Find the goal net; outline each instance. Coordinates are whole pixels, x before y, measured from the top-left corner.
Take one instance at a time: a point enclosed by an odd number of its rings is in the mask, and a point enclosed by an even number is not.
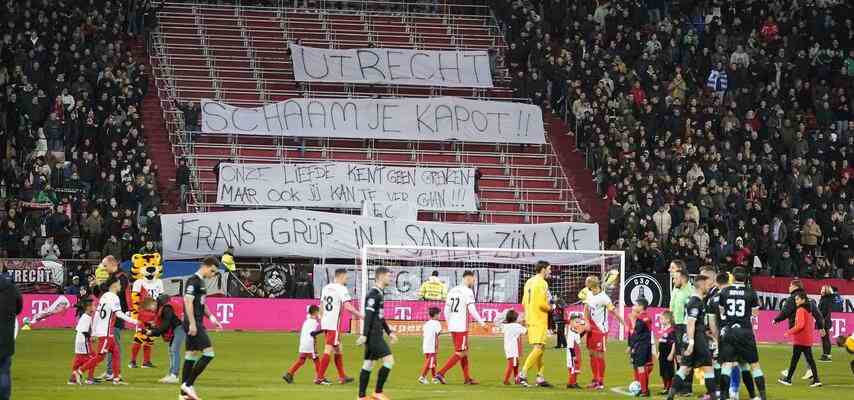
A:
[[[476,279],[474,289],[478,311],[483,319],[491,323],[504,311],[510,308],[521,310],[524,283],[535,274],[534,267],[539,260],[551,263],[551,275],[548,281],[552,303],[564,306],[565,315],[582,309],[581,303],[585,294],[585,280],[590,276],[598,277],[604,289],[624,316],[624,300],[625,264],[624,253],[620,251],[508,249],[408,246],[370,245],[361,248],[361,267],[355,278],[356,297],[363,303],[368,289],[374,286],[375,269],[381,266],[388,268],[392,275],[390,285],[384,290],[385,302],[385,318],[396,323],[399,329],[411,329],[412,335],[419,332],[420,324],[415,322],[428,320],[430,307],[442,310],[444,306],[443,293],[462,283],[464,271],[472,271]],[[624,335],[623,327],[612,320],[612,332]]]

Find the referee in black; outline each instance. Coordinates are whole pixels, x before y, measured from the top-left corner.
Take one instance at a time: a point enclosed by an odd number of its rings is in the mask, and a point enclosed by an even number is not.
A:
[[[383,364],[378,373],[375,391],[372,398],[376,400],[389,400],[383,393],[383,388],[386,381],[394,364],[394,358],[389,347],[384,338],[383,333],[387,333],[392,343],[397,342],[397,337],[385,321],[383,305],[384,301],[383,289],[388,286],[390,279],[390,270],[385,267],[378,267],[375,272],[375,284],[366,297],[364,308],[365,313],[363,332],[357,341],[357,345],[365,344],[365,354],[359,381],[359,400],[367,400],[366,392],[374,362],[381,359]]]
[[[200,376],[207,366],[213,359],[215,355],[211,340],[208,336],[203,321],[206,316],[218,329],[222,329],[222,325],[208,309],[205,304],[207,293],[207,286],[205,280],[217,276],[219,263],[216,258],[208,256],[202,260],[196,273],[187,280],[184,296],[184,314],[183,325],[187,330],[187,336],[185,358],[182,374],[182,383],[180,387],[180,394],[187,400],[199,400],[194,388],[195,380]]]

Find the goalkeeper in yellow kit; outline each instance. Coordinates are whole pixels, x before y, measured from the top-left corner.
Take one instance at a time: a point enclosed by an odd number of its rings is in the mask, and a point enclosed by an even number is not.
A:
[[[519,383],[523,386],[530,386],[527,381],[527,371],[535,366],[538,372],[536,386],[549,387],[553,386],[545,380],[543,375],[544,365],[543,359],[548,327],[548,317],[552,309],[550,303],[548,285],[546,281],[551,271],[550,264],[545,261],[538,261],[535,267],[535,275],[527,280],[524,287],[523,302],[529,344],[533,345],[533,349],[529,354],[519,376]]]

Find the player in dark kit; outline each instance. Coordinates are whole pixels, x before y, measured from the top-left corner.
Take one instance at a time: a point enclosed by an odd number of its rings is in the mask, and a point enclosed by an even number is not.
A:
[[[185,358],[182,373],[182,383],[180,387],[180,399],[193,400],[199,399],[193,386],[195,382],[215,356],[214,350],[203,323],[205,316],[221,330],[223,326],[210,311],[206,308],[205,303],[207,288],[205,280],[214,277],[218,272],[218,260],[213,257],[206,257],[201,263],[197,272],[187,280],[184,296],[184,316],[183,325],[187,330],[187,336]]]
[[[748,365],[756,387],[762,400],[766,399],[766,388],[764,375],[759,363],[758,351],[752,327],[752,317],[758,314],[759,302],[756,292],[745,286],[747,271],[742,267],[737,267],[733,270],[734,284],[722,289],[719,295],[719,306],[721,322],[721,342],[719,354],[722,365],[722,378],[728,379],[734,366],[739,365],[742,373],[748,370]]]
[[[698,275],[694,283],[695,291],[688,301],[685,307],[686,334],[683,340],[685,347],[681,361],[672,386],[667,398],[671,400],[676,396],[677,390],[686,380],[691,379],[689,375],[691,369],[702,368],[704,372],[705,384],[711,400],[716,400],[717,386],[713,369],[712,355],[708,345],[705,323],[705,312],[706,308],[704,298],[707,293],[709,285],[708,278],[703,275]],[[684,270],[677,273],[687,280],[687,274]]]
[[[390,272],[388,268],[378,267],[375,272],[375,285],[366,296],[364,308],[364,325],[363,334],[357,339],[357,345],[365,345],[365,356],[360,374],[358,399],[367,400],[366,392],[374,362],[381,359],[383,364],[378,373],[375,391],[372,397],[375,400],[389,400],[383,393],[383,387],[394,364],[394,359],[390,349],[384,338],[383,333],[387,333],[392,343],[396,342],[397,338],[384,319],[383,298],[383,289],[388,286],[390,278]]]

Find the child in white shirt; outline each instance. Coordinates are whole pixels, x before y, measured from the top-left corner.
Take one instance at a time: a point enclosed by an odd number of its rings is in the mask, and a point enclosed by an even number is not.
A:
[[[441,311],[438,307],[431,307],[428,312],[430,318],[422,327],[422,350],[425,356],[424,364],[418,381],[422,384],[429,384],[430,382],[427,378],[428,371],[434,378],[436,371],[436,359],[438,351],[438,338],[441,333],[442,327],[438,319]]]
[[[519,373],[519,361],[522,346],[521,337],[527,332],[526,328],[517,322],[519,315],[515,310],[510,309],[506,313],[500,326],[503,333],[505,358],[507,359],[507,364],[504,376],[504,385],[510,385],[516,383]],[[513,381],[509,380],[513,377]]]
[[[315,367],[315,383],[319,378],[319,366],[318,357],[316,351],[316,336],[324,331],[320,329],[320,320],[319,322],[320,308],[316,305],[311,305],[308,310],[308,314],[302,326],[300,336],[299,349],[299,357],[282,377],[289,385],[293,383],[294,374],[305,364],[306,360],[310,358],[313,362]]]

